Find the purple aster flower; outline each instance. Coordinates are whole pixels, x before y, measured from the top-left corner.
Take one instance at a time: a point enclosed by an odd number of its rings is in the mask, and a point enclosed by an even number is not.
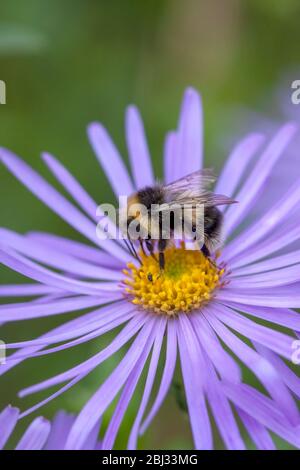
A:
[[[28,427],[14,449],[18,450],[63,450],[65,446],[70,431],[75,421],[76,416],[62,411],[58,411],[51,422],[40,416],[34,419]],[[10,438],[18,422],[20,414],[20,409],[8,405],[0,414],[0,451],[7,445]],[[82,450],[97,450],[101,449],[101,444],[98,440],[99,428],[99,423],[97,423],[81,447]]]
[[[227,449],[245,449],[240,430],[246,431],[258,449],[274,449],[271,431],[296,447],[300,447],[300,421],[296,398],[300,397],[300,380],[289,365],[292,361],[297,331],[300,331],[300,318],[295,309],[300,307],[300,252],[292,248],[299,235],[299,216],[300,186],[285,184],[283,195],[268,205],[258,218],[251,217],[270,183],[274,165],[283,158],[296,131],[294,123],[287,123],[269,141],[261,134],[253,133],[243,138],[231,152],[214,191],[239,200],[238,204],[224,209],[225,245],[214,266],[199,251],[187,250],[182,246],[172,247],[166,251],[166,268],[164,276],[152,283],[147,277],[147,271],[158,269],[151,256],[143,256],[143,266],[137,266],[133,257],[125,250],[121,240],[99,240],[95,230],[97,204],[68,171],[51,155],[43,154],[44,162],[75,203],[66,198],[18,157],[6,149],[1,150],[1,161],[31,192],[87,239],[86,244],[46,233],[30,233],[22,236],[6,229],[0,231],[1,248],[0,259],[3,264],[33,280],[33,284],[1,286],[1,297],[29,297],[28,302],[9,303],[0,307],[0,323],[20,321],[77,311],[79,315],[36,339],[7,344],[7,349],[17,349],[0,368],[1,375],[25,360],[63,350],[88,341],[122,326],[108,346],[83,362],[48,379],[22,390],[21,397],[56,386],[60,387],[47,398],[21,413],[20,417],[25,416],[72,387],[126,344],[128,349],[109,377],[102,382],[75,419],[68,436],[66,448],[81,448],[101,417],[117,397],[114,412],[102,439],[104,449],[112,449],[120,426],[144,369],[147,375],[140,402],[128,439],[128,449],[136,448],[138,436],[146,430],[166,396],[173,379],[176,363],[180,362],[193,439],[197,449],[213,449],[211,419],[215,421]],[[132,172],[130,176],[116,147],[102,125],[95,122],[89,126],[88,133],[94,151],[116,195],[133,193],[138,189],[154,183],[154,177],[142,122],[136,107],[129,107],[126,116],[126,136]],[[194,89],[188,89],[184,97],[177,130],[167,133],[164,152],[164,179],[168,183],[202,168],[202,115],[200,97]],[[264,391],[260,392],[246,383],[241,375],[241,362],[255,375]],[[160,379],[156,379],[160,357],[165,361]],[[158,392],[153,396],[154,380],[159,380]]]

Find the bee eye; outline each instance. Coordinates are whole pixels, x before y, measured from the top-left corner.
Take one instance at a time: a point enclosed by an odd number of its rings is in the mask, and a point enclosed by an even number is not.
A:
[[[153,282],[153,277],[151,273],[150,274],[149,272],[147,277],[150,282]]]

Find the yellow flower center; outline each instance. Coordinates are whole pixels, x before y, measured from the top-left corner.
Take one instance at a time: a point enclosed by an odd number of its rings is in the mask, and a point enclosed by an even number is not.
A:
[[[222,284],[221,278],[224,275],[225,269],[216,265],[212,261],[208,259],[199,250],[186,250],[183,242],[180,248],[172,247],[165,250],[165,269],[161,272],[157,261],[150,256],[145,256],[142,252],[140,255],[142,262],[142,266],[136,266],[132,263],[127,264],[128,269],[123,271],[126,276],[124,282],[126,286],[126,292],[131,298],[134,304],[139,305],[145,309],[153,311],[159,314],[165,314],[169,316],[175,315],[180,312],[187,312],[200,307],[212,298],[214,290]]]

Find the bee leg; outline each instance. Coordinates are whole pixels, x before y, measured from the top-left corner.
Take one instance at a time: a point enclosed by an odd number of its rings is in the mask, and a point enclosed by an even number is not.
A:
[[[139,239],[140,247],[145,257],[146,255],[147,257],[144,247],[143,241],[140,237]]]
[[[164,251],[167,245],[167,241],[163,239],[159,239],[158,243],[159,257],[159,262],[160,270],[163,271],[165,267],[165,260]]]
[[[130,238],[131,237],[128,237],[128,241],[132,251],[133,255],[138,261],[142,266],[142,262],[136,251],[136,250],[132,241]]]
[[[217,268],[217,266],[215,262],[211,259],[211,255],[210,252],[205,244],[204,243],[201,249],[201,251],[205,257],[206,258],[207,258],[214,267]]]
[[[202,246],[200,251],[201,251],[206,258],[210,258],[210,253],[206,245],[204,243],[203,246]]]
[[[158,262],[158,261],[153,251],[154,249],[153,245],[150,239],[147,239],[145,240],[146,246],[150,254],[155,261]]]

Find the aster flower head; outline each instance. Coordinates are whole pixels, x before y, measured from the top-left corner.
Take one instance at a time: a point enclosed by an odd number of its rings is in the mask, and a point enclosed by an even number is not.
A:
[[[62,411],[58,411],[51,422],[41,416],[36,417],[29,425],[18,442],[15,447],[16,450],[63,450],[69,434],[76,417],[72,414]],[[0,449],[10,446],[10,439],[17,425],[20,414],[20,409],[8,405],[0,414]],[[101,449],[101,442],[98,441],[100,423],[97,423],[95,427],[81,447],[82,450],[97,450]]]
[[[79,449],[113,401],[117,399],[112,417],[101,439],[104,450],[112,448],[124,416],[144,370],[147,375],[139,405],[128,439],[128,449],[136,448],[139,435],[145,431],[166,397],[174,376],[176,364],[180,363],[193,439],[196,449],[213,449],[211,419],[215,421],[227,449],[245,449],[243,434],[245,430],[258,449],[273,449],[274,445],[270,431],[295,446],[300,448],[300,420],[295,397],[300,397],[300,383],[297,376],[285,361],[292,362],[296,336],[294,332],[300,331],[300,318],[295,309],[300,307],[299,280],[300,258],[298,249],[294,247],[299,235],[299,184],[287,188],[282,198],[273,202],[258,219],[247,225],[248,218],[263,194],[275,166],[284,155],[297,129],[292,122],[279,129],[269,142],[263,135],[255,133],[245,136],[232,151],[218,179],[214,192],[238,199],[238,205],[224,207],[224,246],[213,264],[197,250],[187,250],[184,244],[167,248],[165,274],[159,279],[156,263],[150,255],[141,254],[143,264],[139,267],[121,240],[101,239],[96,236],[97,204],[63,165],[50,154],[42,155],[44,162],[69,195],[69,200],[12,152],[2,149],[0,154],[3,164],[37,197],[87,239],[86,244],[47,233],[18,234],[6,229],[0,229],[0,259],[3,264],[31,279],[31,284],[1,286],[1,297],[29,297],[28,302],[16,302],[0,306],[0,322],[22,321],[78,311],[78,316],[35,339],[7,344],[7,349],[17,349],[0,368],[0,374],[4,374],[22,361],[64,350],[98,337],[118,327],[122,327],[107,347],[72,368],[20,391],[20,397],[59,386],[48,398],[21,413],[20,417],[25,416],[72,387],[125,345],[128,350],[107,379],[102,382],[79,413],[69,432],[65,447]],[[121,194],[131,195],[138,189],[154,184],[154,177],[143,125],[137,109],[131,105],[126,112],[126,137],[131,169],[130,175],[115,145],[102,124],[94,123],[89,126],[88,135],[96,155],[117,197]],[[200,97],[194,89],[187,89],[184,96],[177,129],[166,136],[163,160],[165,182],[170,183],[203,167],[202,114]],[[242,375],[240,363],[244,364],[257,378],[264,391],[259,391],[246,383]],[[164,360],[162,375],[158,374],[160,357]],[[159,380],[158,392],[153,397],[154,381]],[[156,282],[148,278],[149,271],[155,276]],[[88,313],[81,314],[82,309],[89,309]],[[116,229],[111,221],[109,229]],[[281,326],[288,332],[278,331]]]

